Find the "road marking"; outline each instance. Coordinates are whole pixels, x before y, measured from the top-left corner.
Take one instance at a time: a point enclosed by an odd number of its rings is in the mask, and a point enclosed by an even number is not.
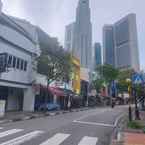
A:
[[[3,131],[5,132],[0,132],[0,138],[13,134],[23,131],[23,129],[10,129],[12,130]]]
[[[6,142],[1,143],[0,145],[19,145],[34,138],[43,133],[43,131],[34,131],[29,133],[28,133],[24,135],[13,139]]]
[[[83,137],[83,138],[78,145],[96,145],[98,141],[98,138],[96,137],[90,137],[87,136]]]
[[[39,145],[60,145],[63,141],[64,143],[64,140],[68,138],[70,135],[71,134],[65,134],[59,133],[55,135],[49,139]]]
[[[111,124],[99,123],[94,122],[90,122],[80,121],[75,120],[72,122],[76,123],[90,125],[100,126],[107,127],[113,127],[114,129],[115,126]]]
[[[87,115],[82,116],[76,119],[77,120],[79,121],[80,120],[87,118],[87,117],[96,115],[106,112],[106,110],[102,110],[98,112],[97,112]],[[109,110],[108,108],[107,112]]]

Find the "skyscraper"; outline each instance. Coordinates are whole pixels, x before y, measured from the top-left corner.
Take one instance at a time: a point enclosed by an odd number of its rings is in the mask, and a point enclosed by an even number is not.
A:
[[[117,68],[124,69],[133,69],[137,71],[140,69],[139,60],[139,54],[138,45],[137,34],[136,15],[134,14],[130,14],[128,15],[117,22],[113,25],[108,25],[104,26],[103,33],[104,54],[104,63],[111,64]],[[113,63],[109,63],[111,59]]]
[[[102,63],[102,59],[101,55],[102,57],[101,52],[101,44],[99,43],[95,43],[94,48],[94,53],[95,51],[94,55],[95,53],[94,58],[94,64],[96,68],[96,65],[101,65]]]
[[[85,68],[91,68],[92,62],[92,26],[90,18],[90,13],[89,0],[79,0],[78,5],[76,12],[76,21],[75,25],[74,42],[73,41],[74,54],[80,59],[81,63],[81,66]]]
[[[65,44],[64,44],[66,49],[73,54],[74,53],[73,50],[74,52],[73,46],[74,38],[75,24],[76,23],[72,23],[68,25],[67,25],[65,29]]]
[[[138,46],[137,33],[136,16],[135,14],[130,14],[128,15],[116,23],[115,22],[114,29],[115,42],[116,60],[116,66],[119,68],[129,68],[133,69],[137,71],[140,69],[139,60],[139,53]]]
[[[2,8],[2,4],[1,0],[0,1],[0,13],[1,15]]]
[[[105,25],[103,28],[103,46],[104,50],[103,63],[108,64],[109,64],[115,67],[115,51],[114,40],[114,36],[113,25]]]

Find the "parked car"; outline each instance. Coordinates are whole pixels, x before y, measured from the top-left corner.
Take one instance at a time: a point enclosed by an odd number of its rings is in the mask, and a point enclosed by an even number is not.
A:
[[[60,105],[55,103],[45,103],[40,105],[38,110],[41,111],[49,111],[60,110]]]

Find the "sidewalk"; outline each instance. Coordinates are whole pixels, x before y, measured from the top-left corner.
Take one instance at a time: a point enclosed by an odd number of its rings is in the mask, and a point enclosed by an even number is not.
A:
[[[113,139],[111,143],[111,145],[145,145],[145,132],[144,134],[142,129],[133,129],[127,128],[127,125],[124,130],[123,128],[122,136],[121,134],[121,140],[117,138]],[[140,111],[140,119],[141,117],[140,123],[145,125],[145,111]]]
[[[145,145],[145,134],[139,133],[125,133],[124,136],[124,145]]]
[[[124,145],[145,145],[145,134],[141,131],[137,131],[139,132],[125,132],[124,135]],[[141,120],[144,124],[145,126],[145,111],[140,111],[140,114]]]
[[[42,112],[6,112],[5,116],[2,118],[0,118],[0,124],[2,124],[12,122],[27,120],[38,118],[50,116],[54,116],[67,113],[76,112],[85,111],[90,109],[94,109],[92,108],[85,107],[83,108],[72,109],[71,111],[65,110],[56,111]]]

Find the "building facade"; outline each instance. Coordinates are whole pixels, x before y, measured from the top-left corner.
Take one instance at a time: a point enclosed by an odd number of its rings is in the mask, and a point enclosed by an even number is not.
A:
[[[73,46],[74,38],[75,24],[76,23],[72,23],[68,25],[67,25],[65,29],[65,44],[64,45],[68,52],[72,53],[74,56],[74,54],[73,50],[74,52]]]
[[[113,65],[114,66],[117,68],[124,69],[134,69],[135,71],[139,71],[140,67],[139,60],[139,52],[138,45],[137,34],[136,15],[134,14],[130,14],[128,15],[112,25],[105,25],[103,29],[103,44],[104,50],[104,63]]]
[[[75,23],[71,24],[67,26],[66,27],[65,46],[68,50],[72,50],[73,55],[79,59],[80,59],[81,65],[81,67],[87,68],[91,68],[92,62],[92,27],[90,13],[89,0],[79,0],[76,12],[76,19]]]
[[[116,23],[115,22],[114,29],[115,42],[116,60],[116,66],[119,68],[129,68],[133,69],[137,71],[139,71],[140,67],[139,62],[139,55],[138,44],[137,33],[136,16],[135,14],[129,14],[129,15],[125,17]]]
[[[114,36],[113,25],[105,25],[103,28],[103,46],[104,50],[103,54],[104,52],[103,57],[103,62],[104,64],[108,64],[114,66],[115,68],[115,51],[114,40]]]
[[[95,43],[94,46],[94,64],[95,68],[97,65],[101,65],[102,63],[102,57],[101,44],[99,43]]]
[[[81,86],[80,82],[81,84],[80,75],[80,60],[73,56],[72,59],[73,66],[72,79],[72,87],[74,92],[78,94],[80,94],[80,84]]]
[[[8,16],[2,13],[0,16],[0,56],[1,64],[5,64],[3,65],[4,67],[0,69],[4,71],[0,74],[0,99],[6,101],[6,111],[15,110],[34,111],[35,92],[34,92],[32,87],[34,82],[35,82],[36,67],[36,63],[35,58],[40,54],[40,50],[39,48],[37,35],[35,26],[34,26],[27,22],[27,21]]]
[[[0,1],[0,15],[2,11],[2,4],[1,0]]]

